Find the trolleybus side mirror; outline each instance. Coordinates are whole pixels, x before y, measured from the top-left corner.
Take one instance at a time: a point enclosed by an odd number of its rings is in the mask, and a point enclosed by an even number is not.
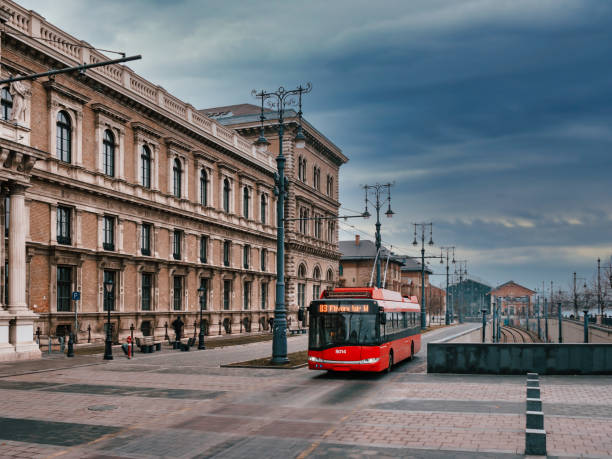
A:
[[[299,308],[298,311],[298,320],[300,321],[304,321],[305,317],[305,312],[304,308]]]

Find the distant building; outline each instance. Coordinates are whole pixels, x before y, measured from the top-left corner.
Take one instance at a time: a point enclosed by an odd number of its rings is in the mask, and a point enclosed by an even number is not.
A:
[[[489,293],[495,302],[495,298],[502,298],[502,310],[504,315],[516,315],[525,316],[525,308],[529,308],[530,314],[533,314],[532,307],[533,302],[532,298],[536,293],[535,291],[520,285],[511,280],[498,286]]]
[[[401,271],[401,292],[404,297],[417,296],[419,303],[421,299],[421,263],[416,258],[407,256],[398,257],[402,264]],[[424,270],[425,278],[425,290],[427,291],[429,285],[429,275],[433,273],[426,265]]]
[[[360,286],[369,286],[371,278],[376,283],[376,273],[373,269],[376,256],[376,246],[374,242],[367,240],[361,240],[358,234],[353,241],[339,241],[339,249],[341,253],[339,272],[339,285],[347,287]],[[383,246],[380,253],[381,266],[381,284],[386,278],[385,288],[399,292],[401,291],[401,271],[402,263],[401,258],[395,255]]]
[[[469,276],[460,281],[449,285],[449,300],[452,305],[454,316],[460,319],[471,319],[479,317],[483,308],[490,310],[491,299],[491,286],[480,280]]]

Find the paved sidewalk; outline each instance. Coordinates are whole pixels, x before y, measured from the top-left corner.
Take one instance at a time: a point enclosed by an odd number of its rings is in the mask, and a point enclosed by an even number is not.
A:
[[[396,366],[390,374],[333,374],[302,370],[219,368],[220,363],[270,355],[270,342],[195,352],[169,352],[142,355],[131,361],[119,358],[110,362],[0,378],[0,457],[123,458],[243,458],[328,458],[404,457],[427,458],[522,457],[524,446],[525,376],[437,375],[424,373],[424,353]],[[565,457],[610,457],[612,449],[612,377],[541,377],[541,383],[550,455]],[[469,324],[432,331],[422,338],[426,341],[448,337]],[[288,338],[290,351],[306,347],[306,336]]]

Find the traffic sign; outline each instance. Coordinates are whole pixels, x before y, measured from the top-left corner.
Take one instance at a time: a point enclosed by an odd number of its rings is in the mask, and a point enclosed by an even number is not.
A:
[[[79,291],[75,291],[73,292],[72,293],[72,299],[76,301],[80,300],[80,293]]]

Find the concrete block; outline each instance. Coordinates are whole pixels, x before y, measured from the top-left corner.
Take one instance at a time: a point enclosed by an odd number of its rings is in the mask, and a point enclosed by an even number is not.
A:
[[[540,389],[538,388],[532,388],[528,387],[527,390],[527,398],[533,398],[540,399]]]
[[[525,429],[525,455],[546,455],[546,431],[542,429]]]
[[[527,387],[530,388],[539,388],[539,380],[535,380],[529,379],[527,381]]]
[[[544,427],[544,413],[541,411],[526,411],[526,429],[533,429],[542,430]]]
[[[539,399],[533,398],[527,398],[526,403],[526,411],[542,411],[542,401],[538,398]]]
[[[527,374],[527,378],[530,379],[538,379],[540,374],[532,372],[528,372]]]

